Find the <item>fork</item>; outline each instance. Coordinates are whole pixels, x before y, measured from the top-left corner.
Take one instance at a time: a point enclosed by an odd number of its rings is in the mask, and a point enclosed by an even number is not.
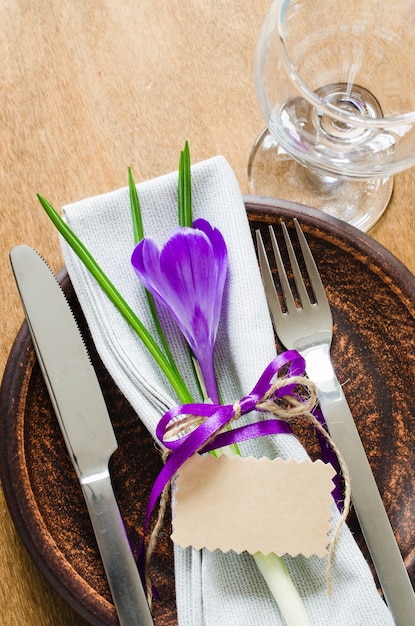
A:
[[[415,622],[415,594],[401,555],[354,420],[332,364],[330,353],[333,331],[333,322],[329,303],[314,259],[298,221],[294,218],[294,224],[314,298],[310,299],[285,222],[281,224],[297,294],[292,292],[273,227],[269,226],[270,236],[285,307],[281,306],[260,230],[256,231],[259,262],[266,295],[276,333],[285,348],[297,350],[305,359],[307,376],[316,384],[320,407],[332,438],[342,454],[349,469],[353,504],[386,601],[397,626],[413,626]]]

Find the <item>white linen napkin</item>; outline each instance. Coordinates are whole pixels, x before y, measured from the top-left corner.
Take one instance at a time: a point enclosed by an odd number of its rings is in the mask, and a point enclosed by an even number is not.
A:
[[[221,230],[228,247],[230,267],[216,349],[217,373],[221,392],[226,403],[231,403],[249,393],[265,367],[275,356],[274,336],[241,193],[233,172],[224,158],[216,157],[192,166],[193,213],[195,218],[204,217]],[[180,626],[275,626],[283,623],[279,610],[250,555],[175,548],[175,566],[177,605]],[[110,374],[153,436],[157,422],[166,410],[178,404],[175,394],[135,334],[107,298],[71,249],[63,242],[66,265],[99,353]],[[394,625],[389,611],[377,592],[371,573],[348,528],[344,526],[336,550],[332,573],[333,595],[327,596],[326,560],[315,557],[286,558],[287,567],[304,600],[314,626],[383,626]],[[130,264],[133,242],[128,187],[107,194],[77,202],[62,209],[67,223],[83,242],[132,308],[155,336],[142,289]],[[173,173],[138,185],[145,235],[154,237],[160,246],[177,224],[177,174]],[[280,435],[269,439],[252,441],[241,446],[244,454],[304,458],[307,454],[293,435]],[[167,314],[163,319],[175,341],[173,351],[185,372],[188,365],[184,342]],[[333,525],[338,513],[333,505]]]

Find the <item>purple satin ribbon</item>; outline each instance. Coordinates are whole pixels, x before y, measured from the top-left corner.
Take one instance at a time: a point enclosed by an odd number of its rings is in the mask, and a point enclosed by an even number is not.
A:
[[[160,420],[156,429],[156,435],[163,445],[172,451],[156,480],[150,494],[143,527],[143,537],[138,559],[141,572],[143,577],[144,551],[144,542],[152,512],[164,488],[187,459],[197,452],[204,453],[221,447],[238,443],[254,438],[270,435],[293,433],[287,421],[275,418],[263,420],[219,433],[235,416],[235,405],[215,405],[203,403],[197,403],[177,406],[166,413]],[[269,391],[274,377],[282,368],[286,367],[285,378],[305,375],[305,361],[299,353],[293,350],[280,354],[267,366],[251,393],[239,401],[241,416],[257,410],[257,405]],[[205,420],[189,433],[173,441],[165,441],[164,437],[169,424],[181,415],[199,416]],[[337,460],[333,451],[323,439],[322,454],[324,462],[331,462],[337,470]],[[273,396],[276,399],[295,393],[296,383],[287,383],[276,390]],[[313,413],[320,419],[322,414]]]

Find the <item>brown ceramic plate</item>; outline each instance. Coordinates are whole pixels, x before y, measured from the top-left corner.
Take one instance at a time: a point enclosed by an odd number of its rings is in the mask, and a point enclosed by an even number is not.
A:
[[[359,429],[411,578],[415,579],[415,278],[397,259],[366,235],[342,222],[311,209],[281,201],[246,197],[246,205],[252,230],[259,228],[266,234],[268,224],[299,217],[321,273],[332,308],[335,327],[332,354],[335,366]],[[64,445],[33,350],[27,327],[24,323],[13,346],[4,375],[0,397],[0,466],[2,483],[13,520],[30,554],[49,582],[78,613],[97,626],[118,624],[82,495]],[[96,353],[67,273],[62,269],[59,279],[83,331],[107,401],[119,446],[111,462],[113,482],[132,545],[136,549],[149,490],[161,466],[159,456],[151,439],[106,371]],[[176,622],[172,549],[167,525],[162,535],[153,563],[153,576],[161,598],[155,605],[154,616],[156,626],[173,626]],[[316,454],[315,438],[304,429],[297,432],[312,454]],[[352,512],[348,521],[367,557],[360,532]]]

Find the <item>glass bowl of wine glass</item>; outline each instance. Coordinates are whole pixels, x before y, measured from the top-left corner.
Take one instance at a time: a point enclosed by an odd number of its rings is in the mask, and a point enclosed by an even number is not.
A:
[[[265,19],[258,39],[255,61],[255,83],[258,100],[267,125],[252,146],[248,167],[250,193],[281,198],[321,209],[365,231],[369,230],[383,214],[392,194],[394,174],[415,165],[415,0],[395,0],[391,3],[380,0],[275,0]]]

